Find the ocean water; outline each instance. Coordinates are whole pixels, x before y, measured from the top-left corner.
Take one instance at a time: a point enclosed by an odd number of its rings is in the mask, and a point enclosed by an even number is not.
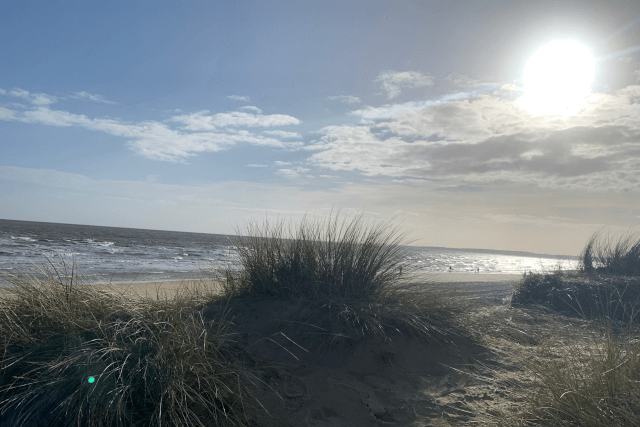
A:
[[[93,226],[9,220],[0,220],[0,272],[15,274],[27,273],[38,274],[38,268],[50,260],[58,265],[63,261],[76,264],[86,283],[110,283],[178,280],[190,277],[199,277],[201,273],[221,265],[237,265],[238,257],[230,243],[231,236],[226,235]],[[474,273],[479,268],[479,274],[521,274],[526,271],[554,270],[559,266],[565,270],[577,269],[577,257],[563,257],[527,253],[484,250],[436,248],[432,247],[410,247],[404,262],[418,267],[423,272],[443,272],[450,271]],[[0,286],[8,286],[7,282],[0,279]]]

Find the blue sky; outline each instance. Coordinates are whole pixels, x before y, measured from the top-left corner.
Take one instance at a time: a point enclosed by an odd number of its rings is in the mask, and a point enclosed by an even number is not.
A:
[[[510,250],[576,255],[593,232],[602,227],[621,233],[640,224],[640,4],[636,1],[525,2],[501,1],[333,1],[262,2],[258,1],[90,2],[83,1],[27,2],[3,0],[0,11],[0,218],[230,234],[245,221],[276,217],[299,220],[305,212],[325,213],[335,206],[364,211],[373,218],[401,220],[419,245]],[[536,116],[518,106],[525,65],[536,50],[553,40],[572,39],[586,46],[597,60],[592,93],[578,113],[562,116]]]

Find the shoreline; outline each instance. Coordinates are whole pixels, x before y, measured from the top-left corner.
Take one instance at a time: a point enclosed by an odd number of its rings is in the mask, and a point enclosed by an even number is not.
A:
[[[491,299],[500,299],[505,297],[522,278],[522,274],[494,274],[460,273],[454,272],[450,273],[426,273],[423,278],[434,284],[455,284],[466,285],[462,292],[472,298],[485,297]],[[201,288],[205,285],[211,285],[215,283],[212,279],[183,279],[185,280],[125,282],[112,282],[111,286],[128,297],[135,299],[142,297],[151,297],[155,300],[166,297],[171,300],[181,289]],[[0,298],[11,298],[15,296],[8,290],[14,287],[0,284]],[[92,286],[100,290],[109,290],[110,284],[97,283],[99,284],[83,284],[79,286]]]

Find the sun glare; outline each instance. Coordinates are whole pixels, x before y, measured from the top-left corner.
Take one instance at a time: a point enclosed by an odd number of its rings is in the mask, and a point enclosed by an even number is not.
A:
[[[591,84],[593,80],[595,69],[595,62],[593,57],[586,47],[575,41],[563,40],[550,43],[540,49],[529,59],[524,72],[524,85],[525,93],[519,100],[522,106],[536,115],[554,115],[571,113],[581,102],[586,97],[591,93]]]

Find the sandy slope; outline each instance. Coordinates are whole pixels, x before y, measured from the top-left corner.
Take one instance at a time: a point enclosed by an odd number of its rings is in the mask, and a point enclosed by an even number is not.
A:
[[[247,351],[242,360],[249,360],[257,377],[256,395],[269,414],[258,408],[249,412],[251,418],[261,427],[333,427],[344,426],[357,427],[390,425],[405,426],[458,425],[473,418],[467,405],[472,402],[483,407],[502,406],[507,403],[499,398],[510,392],[506,387],[492,385],[460,372],[467,369],[468,364],[479,362],[486,366],[505,368],[512,365],[511,361],[497,356],[491,349],[469,337],[447,335],[430,342],[420,341],[396,333],[384,341],[370,335],[364,338],[356,329],[342,323],[327,324],[328,309],[310,305],[305,300],[267,301],[248,298],[236,302],[225,317],[234,321],[231,331],[237,333],[234,339]],[[206,303],[204,307],[204,323],[218,319],[227,307],[217,303]],[[205,409],[194,404],[191,409],[206,421]],[[479,304],[476,309],[480,315],[495,305]],[[337,304],[333,312],[343,309]],[[212,420],[206,426],[214,426]]]

